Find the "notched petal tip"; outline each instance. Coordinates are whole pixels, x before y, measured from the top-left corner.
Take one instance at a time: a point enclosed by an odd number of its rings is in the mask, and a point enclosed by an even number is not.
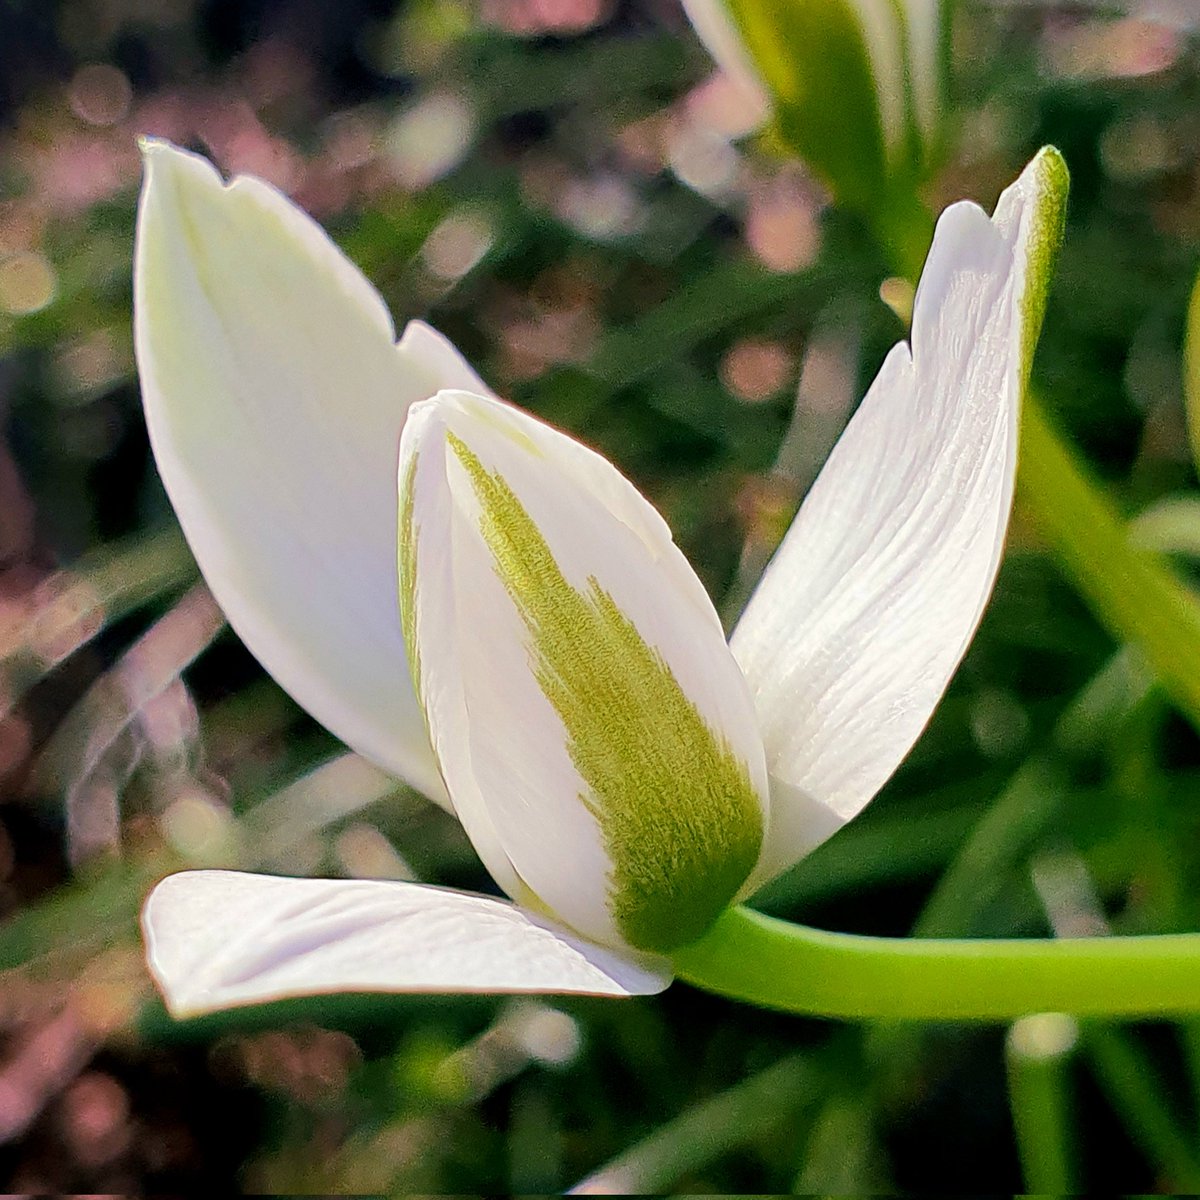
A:
[[[1061,154],[1047,147],[1002,195],[991,218],[970,201],[952,205],[941,215],[915,298],[911,355],[902,343],[894,348],[808,496],[734,633],[732,645],[756,695],[773,780],[772,815],[758,880],[789,865],[862,809],[903,759],[925,726],[971,641],[993,586],[1003,549],[1015,476],[1020,399],[1045,309],[1046,291],[1062,228],[1067,176]],[[813,817],[823,807],[830,819]]]

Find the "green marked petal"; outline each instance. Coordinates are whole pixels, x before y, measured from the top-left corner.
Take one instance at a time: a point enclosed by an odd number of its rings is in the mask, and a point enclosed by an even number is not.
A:
[[[385,306],[372,287],[311,219],[263,181],[241,176],[226,184],[208,161],[155,139],[146,139],[134,272],[136,353],[147,425],[159,473],[200,568],[236,632],[283,688],[349,746],[440,801],[445,800],[414,695],[404,683],[405,657],[395,618],[395,581],[391,564],[396,514],[392,475],[397,436],[409,404],[448,386],[482,387],[473,371],[442,336],[420,323],[409,324],[398,344]]]
[[[1020,337],[1022,386],[1027,383],[1044,317],[1051,278],[1063,237],[1070,174],[1061,153],[1055,147],[1045,147],[1034,158],[1019,178],[999,199],[993,221],[1007,236],[1015,237],[1024,263],[1019,265],[1016,289],[1022,315]]]
[[[1045,307],[1045,293],[1062,223],[1067,175],[1058,152],[1047,148],[1002,196],[991,219],[974,203],[955,203],[941,215],[915,299],[911,344],[894,347],[809,494],[734,632],[731,644],[755,694],[772,783],[771,824],[755,881],[788,867],[859,812],[894,771],[923,730],[969,644],[992,588],[1003,550],[1015,475],[1020,401]]]
[[[751,703],[707,599],[656,513],[605,460],[517,411],[464,393],[445,393],[415,410],[402,445],[402,472],[411,472],[415,585],[400,588],[421,666],[421,690],[435,748],[456,809],[474,839],[472,813],[490,823],[517,875],[539,903],[585,935],[657,953],[698,937],[738,892],[758,858],[765,816],[765,768]]]

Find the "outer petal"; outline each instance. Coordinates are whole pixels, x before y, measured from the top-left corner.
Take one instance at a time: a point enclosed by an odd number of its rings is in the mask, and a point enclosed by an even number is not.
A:
[[[293,996],[353,992],[554,992],[620,996],[657,993],[670,978],[581,940],[516,906],[482,896],[410,883],[300,879],[207,870],[166,877],[148,897],[141,916],[149,966],[171,1012],[180,1017]]]
[[[391,320],[377,293],[309,218],[266,184],[244,176],[225,186],[209,162],[163,143],[147,139],[135,267],[135,339],[148,427],[160,473],[200,567],[235,630],[283,687],[351,747],[434,796],[443,795],[410,684],[396,609],[394,462],[399,433],[408,405],[446,386],[483,387],[442,335],[414,322],[396,346]]]
[[[942,215],[917,293],[911,346],[895,346],[802,507],[734,633],[731,646],[755,693],[772,781],[772,817],[758,880],[790,864],[862,809],[907,754],[936,706],[976,629],[998,568],[1012,498],[1020,396],[1042,317],[1049,269],[1061,230],[1067,175],[1057,151],[1043,151],[1001,198],[992,221],[972,203],[955,204]]]
[[[766,796],[765,768],[753,708],[710,602],[658,514],[609,463],[569,438],[506,405],[460,391],[414,407],[401,443],[401,601],[435,749],[457,814],[496,878],[520,901],[531,896],[588,937],[660,952],[698,936],[737,892],[758,855]]]

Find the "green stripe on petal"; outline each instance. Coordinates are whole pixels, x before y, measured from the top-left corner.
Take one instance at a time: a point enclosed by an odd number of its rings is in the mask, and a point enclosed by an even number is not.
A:
[[[448,433],[448,443],[467,474],[481,507],[480,530],[493,556],[497,573],[529,632],[532,668],[541,688],[565,726],[570,757],[588,790],[580,799],[597,820],[611,863],[609,902],[618,928],[630,946],[661,953],[697,939],[734,897],[757,860],[763,834],[761,807],[746,765],[706,723],[658,651],[651,647],[594,577],[583,592],[569,584],[537,526],[500,474],[489,472],[460,438]]]
[[[415,492],[414,485],[418,456],[414,454],[405,468],[399,491],[400,505],[398,528],[398,581],[400,593],[400,611],[402,635],[407,654],[411,677],[417,696],[421,696],[421,675],[419,645],[416,634],[416,606],[415,601],[418,530],[414,519]]]
[[[1022,313],[1022,382],[1027,383],[1044,317],[1051,278],[1064,233],[1069,182],[1069,172],[1062,154],[1054,147],[1045,147],[1037,155],[1028,173],[1036,192],[1027,254],[1024,292],[1020,300]]]

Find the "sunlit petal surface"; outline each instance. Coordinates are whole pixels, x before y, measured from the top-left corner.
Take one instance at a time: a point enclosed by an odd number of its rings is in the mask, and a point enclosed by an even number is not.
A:
[[[390,317],[377,293],[310,219],[262,181],[242,177],[225,186],[209,162],[160,142],[147,141],[135,265],[136,347],[147,422],[159,470],[197,561],[234,628],[277,681],[317,718],[353,748],[436,798],[443,795],[409,679],[396,608],[394,463],[400,431],[409,404],[446,386],[483,387],[441,334],[411,323],[397,347]]]
[[[352,992],[552,992],[620,996],[658,993],[670,980],[563,931],[539,917],[500,900],[435,887],[390,881],[293,879],[224,871],[193,871],[166,877],[150,895],[141,915],[150,969],[173,1015],[186,1016],[294,996]]]
[[[507,405],[459,391],[413,408],[401,450],[401,597],[436,751],[458,815],[497,879],[519,900],[525,887],[574,928],[600,940],[660,952],[698,935],[737,892],[758,856],[766,800],[765,766],[753,707],[711,604],[658,514],[608,462],[571,439]]]
[[[907,754],[940,699],[979,622],[1000,561],[1013,490],[1020,395],[1042,315],[1048,272],[1061,227],[1066,171],[1055,151],[1044,151],[1000,199],[994,220],[972,203],[957,203],[942,214],[916,297],[911,346],[896,345],[819,477],[735,630],[731,645],[755,693],[772,779],[772,818],[758,879],[787,866],[861,810]]]

